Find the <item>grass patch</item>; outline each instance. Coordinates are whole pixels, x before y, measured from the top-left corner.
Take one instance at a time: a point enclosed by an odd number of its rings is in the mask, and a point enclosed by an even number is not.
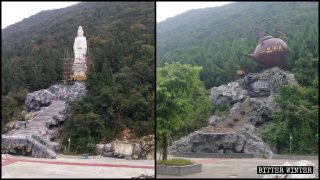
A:
[[[161,165],[174,166],[184,166],[193,164],[193,162],[191,160],[178,158],[177,159],[163,160],[157,160],[157,165]]]

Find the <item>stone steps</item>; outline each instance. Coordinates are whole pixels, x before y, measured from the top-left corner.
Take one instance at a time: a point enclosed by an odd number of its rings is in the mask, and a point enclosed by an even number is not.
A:
[[[2,139],[6,143],[1,147],[5,147],[4,151],[7,151],[13,153],[15,152],[15,147],[25,149],[27,153],[31,153],[32,156],[43,157],[55,158],[56,154],[54,151],[54,146],[57,144],[48,140],[51,135],[47,135],[53,132],[45,126],[47,122],[53,120],[53,116],[57,114],[61,111],[65,109],[66,105],[65,106],[65,101],[52,101],[52,103],[41,112],[28,123],[26,128],[22,127],[22,128],[15,131],[10,135],[2,135]],[[44,137],[40,134],[45,131]],[[33,146],[27,145],[31,143]],[[27,148],[30,146],[32,150]]]

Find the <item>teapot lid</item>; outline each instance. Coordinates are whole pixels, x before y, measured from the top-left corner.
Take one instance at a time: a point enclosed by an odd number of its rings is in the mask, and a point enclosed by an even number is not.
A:
[[[260,41],[263,41],[267,39],[273,38],[273,36],[267,36],[261,39],[263,40]]]

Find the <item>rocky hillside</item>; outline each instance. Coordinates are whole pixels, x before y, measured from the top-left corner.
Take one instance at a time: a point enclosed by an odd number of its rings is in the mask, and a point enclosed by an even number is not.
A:
[[[29,155],[35,157],[56,158],[56,151],[60,152],[64,148],[56,141],[59,135],[59,128],[64,122],[67,116],[66,112],[70,101],[78,100],[78,99],[86,94],[84,83],[76,83],[72,85],[56,85],[49,87],[51,88],[41,90],[28,94],[26,98],[25,105],[28,119],[25,121],[15,121],[12,130],[2,135],[1,153],[7,153],[21,155]]]
[[[247,76],[246,81],[251,82],[257,80],[255,73],[266,71],[244,54],[252,53],[257,45],[255,32],[250,32],[255,23],[266,18],[274,18],[277,22],[265,21],[261,22],[261,28],[265,30],[266,34],[281,38],[287,43],[289,51],[285,64],[280,68],[292,73],[300,86],[285,86],[277,88],[278,96],[275,100],[279,106],[277,110],[261,115],[265,117],[272,117],[269,121],[262,123],[261,132],[264,141],[276,148],[279,153],[290,153],[288,137],[292,135],[295,142],[292,148],[292,153],[309,154],[318,154],[319,135],[318,131],[319,107],[319,84],[318,79],[319,71],[318,67],[319,57],[319,24],[318,20],[319,4],[315,2],[237,2],[218,7],[192,10],[168,19],[157,24],[157,66],[161,67],[168,63],[176,62],[203,67],[200,77],[207,89],[211,89],[211,97],[215,97],[220,92],[224,92],[222,98],[213,98],[213,114],[220,117],[226,116],[226,123],[222,126],[228,128],[228,123],[232,123],[236,127],[246,122],[241,120],[248,116],[251,108],[261,106],[255,103],[240,108],[245,110],[245,116],[237,112],[233,116],[230,111],[236,106],[237,98],[247,97],[254,98],[258,97],[255,101],[261,105],[259,97],[263,96],[267,97],[271,95],[269,91],[255,91],[256,86],[264,86],[267,82],[258,82],[251,87],[245,84],[241,88],[247,89],[249,94],[245,95],[244,91],[240,91],[236,82],[239,78],[236,71],[241,69],[252,75]],[[200,128],[205,120],[204,119],[192,124],[186,120],[190,128],[179,132],[179,138]],[[223,102],[228,105],[216,105]],[[282,31],[285,35],[279,33],[275,30]],[[268,102],[263,98],[262,104]],[[202,119],[200,113],[196,118]],[[259,117],[256,125],[261,123]],[[265,108],[257,109],[265,112]],[[218,122],[225,118],[219,118]],[[213,92],[212,87],[217,93]]]
[[[44,11],[2,30],[2,108],[2,124],[4,125],[11,121],[19,120],[24,121],[24,116],[21,114],[27,93],[45,89],[61,81],[63,59],[67,51],[72,52],[73,44],[79,24],[83,27],[84,31],[92,57],[93,64],[90,68],[90,73],[86,82],[86,87],[88,91],[88,96],[74,104],[70,110],[69,118],[61,133],[64,145],[68,144],[68,136],[75,140],[71,147],[71,151],[80,153],[85,151],[94,144],[109,142],[116,138],[122,130],[128,128],[134,131],[137,137],[141,137],[145,135],[154,134],[154,89],[155,77],[154,73],[155,59],[154,53],[155,43],[154,35],[155,29],[155,2],[83,2],[78,4],[61,9]]]
[[[216,106],[223,104],[229,106],[230,110],[229,114],[223,117],[211,116],[208,121],[208,126],[200,129],[176,141],[171,148],[171,151],[175,153],[222,153],[243,153],[254,154],[254,156],[261,157],[272,158],[275,152],[277,153],[276,147],[271,147],[262,140],[260,133],[260,127],[265,123],[271,120],[273,112],[277,110],[278,107],[274,100],[277,95],[275,91],[276,88],[283,85],[290,85],[295,86],[297,83],[292,74],[288,73],[276,67],[260,73],[255,73],[249,74],[242,79],[217,87],[212,87],[210,98],[213,104]]]

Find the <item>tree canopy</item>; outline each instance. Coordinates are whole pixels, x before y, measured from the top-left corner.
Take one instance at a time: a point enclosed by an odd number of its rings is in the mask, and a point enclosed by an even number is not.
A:
[[[163,157],[166,160],[167,141],[168,135],[173,134],[181,129],[184,125],[189,122],[192,116],[193,120],[195,115],[200,116],[196,113],[202,113],[209,110],[210,103],[207,97],[207,94],[202,83],[199,78],[199,74],[202,68],[197,66],[194,67],[190,65],[186,64],[173,63],[157,69],[157,84],[156,91],[157,103],[156,108],[157,136],[159,136],[158,140],[162,141],[162,149],[164,150]]]
[[[237,79],[236,70],[241,68],[248,72],[259,72],[263,69],[243,54],[253,53],[257,44],[255,35],[251,30],[255,22],[267,18],[272,17],[276,19],[276,23],[265,22],[261,25],[269,35],[282,38],[287,44],[290,51],[285,64],[282,68],[294,72],[297,77],[311,71],[317,70],[317,66],[309,60],[314,59],[318,59],[319,55],[318,36],[319,32],[318,3],[314,2],[237,2],[222,6],[189,11],[177,16],[157,24],[157,66],[164,66],[165,63],[176,62],[201,66],[204,67],[199,76],[208,89]],[[307,67],[302,67],[303,61],[308,61]],[[275,32],[277,30],[284,32],[284,36]],[[303,80],[301,82],[298,77],[299,83],[303,83]],[[274,28],[275,25],[278,29]]]

